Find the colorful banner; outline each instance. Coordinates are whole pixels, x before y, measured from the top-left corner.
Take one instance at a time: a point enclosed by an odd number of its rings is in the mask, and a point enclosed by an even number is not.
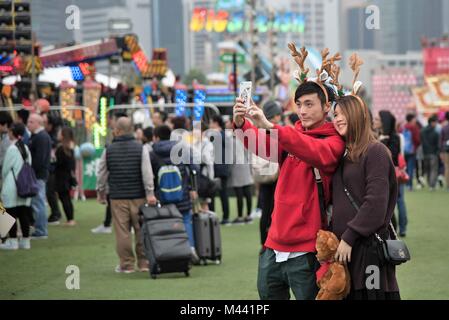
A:
[[[425,76],[428,76],[444,74],[449,74],[449,48],[432,47],[434,48],[423,48],[424,68]]]
[[[91,157],[83,159],[83,189],[86,190],[96,190],[97,169],[103,150],[102,148],[95,150],[95,154]]]

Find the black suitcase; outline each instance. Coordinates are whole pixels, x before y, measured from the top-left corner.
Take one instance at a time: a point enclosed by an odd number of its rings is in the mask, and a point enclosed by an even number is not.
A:
[[[196,251],[200,259],[200,264],[206,265],[208,260],[213,260],[217,264],[221,264],[222,254],[221,237],[219,220],[215,213],[209,211],[193,214],[193,225]]]
[[[186,276],[189,276],[189,270],[191,266],[191,250],[181,213],[174,204],[159,206],[161,205],[154,206],[144,205],[139,208],[142,214],[142,233],[144,249],[145,253],[150,265],[150,275],[154,280],[158,274],[165,273],[184,272]]]

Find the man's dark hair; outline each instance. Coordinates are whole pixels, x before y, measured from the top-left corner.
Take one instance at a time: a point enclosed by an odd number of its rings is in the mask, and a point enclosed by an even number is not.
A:
[[[17,111],[17,114],[20,119],[22,119],[22,122],[25,124],[27,124],[28,119],[30,112],[28,110],[24,109],[21,109]]]
[[[413,114],[407,114],[406,116],[406,120],[407,122],[411,122],[412,120],[416,118],[417,117]]]
[[[225,129],[225,125],[223,119],[220,115],[214,115],[212,118],[212,122],[214,122],[218,124],[222,129]]]
[[[181,117],[176,117],[172,119],[173,129],[186,129],[187,127],[186,122],[186,118],[183,116],[179,116]]]
[[[170,140],[171,130],[167,125],[162,125],[155,128],[153,133],[155,137],[157,137],[162,141],[166,140]]]
[[[119,119],[121,117],[128,117],[127,113],[125,112],[117,111],[119,112],[114,113],[114,117],[115,119]]]
[[[299,117],[296,113],[292,113],[288,115],[289,121],[293,124],[295,124],[298,120],[299,122]]]
[[[438,122],[438,116],[434,114],[434,115],[431,116],[428,120],[428,124],[431,125],[433,123]]]
[[[162,111],[157,111],[158,114],[159,112],[162,121],[165,122],[167,120],[168,116],[166,112]]]
[[[8,128],[10,128],[12,123],[13,123],[13,120],[9,112],[4,111],[0,111],[0,123],[1,125],[5,125],[6,124]]]
[[[448,110],[445,114],[445,118],[448,122],[449,120],[449,112]]]
[[[321,87],[316,83],[312,81],[308,81],[303,83],[296,89],[295,96],[295,102],[301,97],[308,94],[312,94],[316,93],[318,96],[323,107],[326,103],[326,97]],[[334,92],[331,88],[326,85],[323,85],[327,92],[329,100],[329,102],[331,102],[335,101],[336,97]]]
[[[63,123],[62,118],[61,118],[58,116],[47,114],[48,124],[51,124],[54,130],[59,127],[63,125]]]
[[[144,129],[143,130],[143,134],[144,136],[149,142],[152,141],[153,137],[153,129],[152,127],[148,127]]]

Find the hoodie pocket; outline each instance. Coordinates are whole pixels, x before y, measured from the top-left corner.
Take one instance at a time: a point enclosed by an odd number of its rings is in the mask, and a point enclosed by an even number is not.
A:
[[[294,243],[300,232],[305,226],[307,222],[307,204],[300,202],[290,202],[276,201],[275,204],[276,216],[274,217],[272,227],[274,228],[275,234],[272,235],[280,242],[288,244],[289,243]]]

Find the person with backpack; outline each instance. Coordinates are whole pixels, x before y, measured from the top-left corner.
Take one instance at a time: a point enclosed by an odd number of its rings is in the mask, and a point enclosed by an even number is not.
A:
[[[192,222],[192,200],[196,200],[198,195],[193,189],[193,172],[199,173],[199,166],[192,164],[191,157],[188,164],[183,161],[179,164],[173,164],[171,157],[172,149],[179,143],[184,143],[170,140],[171,134],[171,129],[166,125],[162,125],[155,128],[153,134],[153,150],[150,155],[155,182],[154,183],[156,197],[162,205],[167,204],[175,204],[179,211],[181,212],[191,248],[192,254],[192,259],[195,263],[199,258],[195,249],[195,243]]]
[[[32,172],[31,163],[32,163],[31,154],[27,146],[23,143],[22,138],[25,132],[25,125],[16,123],[11,126],[9,133],[9,140],[11,143],[5,154],[2,170],[2,175],[3,183],[1,191],[1,199],[5,208],[8,213],[19,221],[22,233],[22,237],[19,242],[17,235],[17,221],[9,231],[9,237],[4,244],[0,244],[0,249],[6,250],[31,249],[30,240],[30,221],[32,213],[31,206],[31,197],[22,198],[18,194],[16,179],[24,167],[27,165],[30,172]]]
[[[9,135],[8,133],[11,126],[13,122],[13,120],[9,112],[4,111],[0,111],[0,171],[1,169],[6,152],[11,143],[9,139]],[[0,180],[0,188],[2,183],[1,178]]]
[[[408,189],[411,191],[413,190],[413,181],[414,173],[416,165],[417,157],[416,158],[417,151],[421,143],[420,134],[420,130],[417,124],[416,116],[413,114],[407,114],[406,119],[407,123],[405,124],[403,129],[402,134],[404,138],[404,154],[407,167],[407,173],[410,178],[407,184]]]

